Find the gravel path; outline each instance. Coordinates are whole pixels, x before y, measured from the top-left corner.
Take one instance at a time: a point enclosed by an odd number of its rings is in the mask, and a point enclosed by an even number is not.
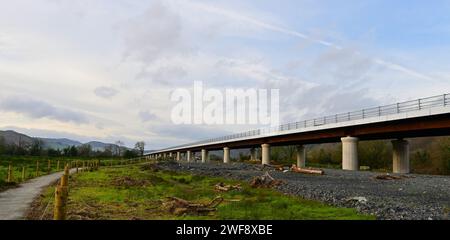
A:
[[[10,189],[0,193],[0,220],[19,220],[24,219],[26,212],[29,208],[34,199],[40,194],[43,188],[58,180],[62,176],[63,172],[59,172],[48,175],[32,179],[20,185],[16,188]]]
[[[356,208],[359,212],[377,215],[377,219],[449,219],[450,203],[450,176],[438,176],[410,174],[399,180],[379,180],[374,178],[381,173],[356,171],[347,171],[331,169],[324,169],[325,175],[321,176],[301,174],[290,172],[269,171],[274,178],[282,180],[286,183],[276,188],[281,192],[300,196],[306,199],[318,200],[335,206]],[[248,181],[255,177],[264,174],[260,166],[240,163],[235,163],[228,165],[213,163],[204,164],[196,163],[184,164],[170,163],[159,163],[164,168],[181,171],[189,171],[195,174],[230,178]]]

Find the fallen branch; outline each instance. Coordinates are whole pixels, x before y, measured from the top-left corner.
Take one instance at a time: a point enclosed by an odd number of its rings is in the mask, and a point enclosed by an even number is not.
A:
[[[219,183],[215,185],[215,190],[221,192],[227,192],[233,190],[240,190],[242,189],[240,184],[234,185],[226,185],[223,183]]]
[[[413,178],[412,176],[402,175],[391,175],[388,173],[386,174],[384,174],[375,176],[375,179],[382,180],[398,180],[406,178]]]
[[[175,215],[192,214],[196,214],[201,215],[208,214],[211,212],[216,211],[216,207],[225,200],[221,197],[217,197],[207,204],[193,203],[183,199],[175,197],[166,197],[170,200],[169,201],[165,203],[163,203],[163,207],[173,214]]]
[[[291,171],[299,173],[310,174],[314,174],[323,175],[324,173],[324,171],[320,169],[304,168],[300,168],[293,164],[291,168]]]
[[[263,164],[263,166],[261,170],[264,170],[266,167],[274,169],[279,171],[283,171],[284,170],[284,166],[282,165],[277,165]]]

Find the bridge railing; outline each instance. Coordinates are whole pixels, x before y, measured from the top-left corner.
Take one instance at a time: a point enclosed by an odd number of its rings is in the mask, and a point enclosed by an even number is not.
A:
[[[436,96],[408,101],[376,107],[364,109],[358,111],[343,113],[317,118],[296,122],[284,124],[275,127],[263,128],[235,134],[214,138],[178,146],[171,148],[178,148],[209,143],[220,142],[229,140],[259,136],[272,133],[301,129],[345,122],[364,119],[368,118],[385,116],[402,113],[416,111],[438,107],[450,106],[450,93]]]

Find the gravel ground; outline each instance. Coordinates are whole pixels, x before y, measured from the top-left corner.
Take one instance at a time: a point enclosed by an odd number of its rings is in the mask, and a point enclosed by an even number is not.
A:
[[[309,175],[291,172],[269,171],[274,178],[283,180],[285,183],[276,188],[283,193],[297,195],[307,199],[318,200],[335,206],[356,208],[361,213],[374,214],[379,219],[411,219],[415,220],[422,219],[428,220],[441,219],[449,220],[450,204],[450,176],[437,176],[410,174],[399,180],[379,180],[374,177],[381,174],[374,172],[348,171],[329,169],[324,169],[326,175]],[[235,163],[229,165],[214,163],[203,164],[199,163],[159,163],[163,168],[178,171],[189,171],[195,174],[222,177],[248,181],[254,177],[259,176],[269,169],[261,170],[260,166],[251,164]]]

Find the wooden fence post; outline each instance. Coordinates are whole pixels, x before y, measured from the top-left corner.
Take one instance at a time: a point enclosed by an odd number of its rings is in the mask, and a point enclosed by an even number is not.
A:
[[[55,171],[59,172],[60,170],[60,160],[58,160],[57,163],[57,170]]]
[[[25,180],[25,167],[22,167],[22,182],[26,181]]]
[[[47,171],[48,174],[50,174],[51,170],[51,160],[48,160]]]
[[[13,172],[12,165],[10,162],[8,169],[7,179],[7,183],[11,183],[13,179]]]
[[[69,166],[70,165],[66,164],[63,175],[61,178],[60,183],[55,189],[55,197],[54,210],[54,214],[53,219],[56,220],[64,220],[66,219],[66,215],[68,196],[68,190],[69,170]]]
[[[39,161],[40,160],[36,161],[36,171],[35,176],[38,177],[39,175]]]

